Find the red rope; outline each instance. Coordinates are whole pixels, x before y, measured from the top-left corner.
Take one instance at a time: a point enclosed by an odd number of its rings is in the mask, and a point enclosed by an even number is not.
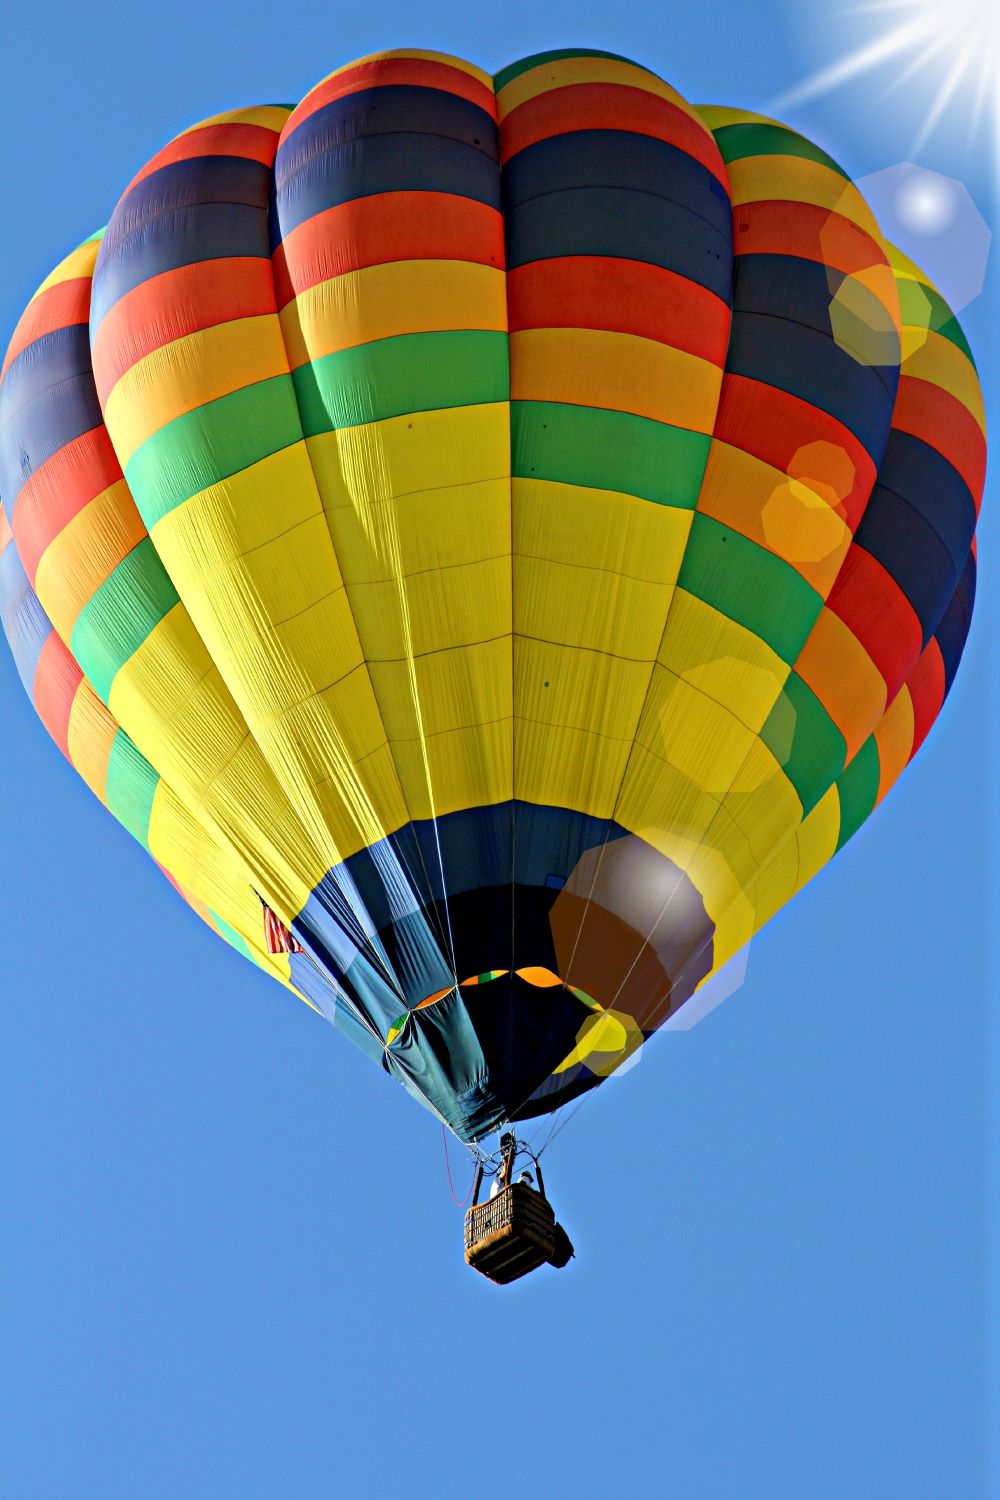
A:
[[[459,1208],[465,1208],[470,1201],[475,1181],[475,1168],[473,1174],[473,1179],[465,1199],[460,1202],[455,1193],[450,1165],[446,1127],[442,1123],[442,1135],[448,1180],[449,1187],[453,1201]]]

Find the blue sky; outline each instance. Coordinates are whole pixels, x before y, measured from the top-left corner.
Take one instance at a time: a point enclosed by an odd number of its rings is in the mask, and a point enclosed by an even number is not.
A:
[[[478,1494],[671,1494],[681,1500],[977,1500],[988,1495],[988,1349],[998,1341],[991,1236],[990,1080],[991,862],[995,864],[996,514],[987,488],[977,618],[955,689],[919,758],[868,826],[753,944],[745,986],[692,1032],[660,1037],[626,1078],[609,1083],[563,1130],[545,1160],[549,1192],[577,1242],[578,1261],[501,1294],[461,1267],[461,1215],[450,1202],[439,1128],[313,1015],[215,941],[77,781],[35,721],[6,651],[0,653],[4,754],[0,841],[5,917],[0,1042],[0,1298],[0,1491],[11,1500],[283,1500],[287,1497]],[[578,44],[634,55],[695,100],[760,108],[854,42],[862,22],[826,15],[828,5],[715,0],[668,10],[642,2],[406,6],[176,0],[169,6],[18,5],[7,15],[0,80],[6,115],[0,341],[51,264],[106,218],[121,188],[155,149],[196,119],[237,104],[297,99],[334,66],[378,47],[416,45],[460,53],[491,70],[538,49]],[[859,177],[907,160],[926,94],[904,90],[878,104],[892,69],[785,113]],[[921,149],[920,163],[963,180],[989,223],[997,216],[989,164],[948,127]],[[993,412],[998,385],[996,274],[963,316]],[[469,1174],[452,1150],[461,1196]]]

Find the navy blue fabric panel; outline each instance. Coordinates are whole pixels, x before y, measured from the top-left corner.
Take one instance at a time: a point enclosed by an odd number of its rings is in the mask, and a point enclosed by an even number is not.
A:
[[[102,240],[102,250],[109,255],[119,243],[161,213],[208,204],[232,204],[267,209],[271,174],[266,164],[238,156],[204,156],[171,163],[143,178],[117,206]]]
[[[628,189],[668,199],[701,216],[722,238],[731,239],[732,214],[730,201],[719,181],[704,165],[679,148],[651,136],[620,130],[579,130],[555,135],[527,147],[508,160],[503,169],[504,207],[509,212],[540,196],[579,188]]]
[[[277,222],[281,237],[321,212],[355,199],[389,192],[416,191],[448,193],[478,201],[500,210],[500,176],[495,162],[478,147],[440,137],[405,133],[371,137],[339,146],[310,160],[283,189],[276,193]]]
[[[25,482],[52,456],[84,433],[101,425],[102,417],[92,374],[89,369],[84,373],[65,379],[53,389],[45,389],[0,428],[0,495],[12,519],[15,513],[16,499]]]
[[[269,258],[266,216],[259,207],[232,203],[212,203],[169,211],[149,221],[109,253],[103,241],[95,269],[91,308],[91,329],[96,330],[107,311],[126,293],[163,272],[202,261],[231,257]]]
[[[971,557],[958,587],[934,633],[942,655],[945,675],[945,694],[950,691],[963,653],[970,626],[975,592],[975,564]]]
[[[274,179],[276,190],[281,193],[292,179],[311,159],[342,145],[379,135],[409,133],[458,141],[480,150],[498,164],[499,156],[498,126],[480,106],[453,93],[423,86],[385,86],[357,92],[334,101],[307,117],[281,145],[275,158]]]
[[[546,887],[552,898],[559,893],[557,881],[566,882],[582,855],[588,850],[601,846],[607,841],[625,836],[625,830],[607,820],[560,808],[552,808],[519,801],[514,804],[516,816],[515,827],[514,877],[519,885]]]
[[[603,256],[630,259],[665,268],[700,284],[729,304],[732,292],[732,241],[693,211],[651,193],[632,189],[592,188],[569,189],[536,198],[509,211],[506,217],[507,260],[509,269],[538,260],[569,256]]]
[[[976,524],[975,501],[965,481],[944,456],[921,439],[904,432],[892,430],[878,474],[879,484],[901,496],[922,515],[950,553],[957,578],[965,563]]]
[[[971,620],[976,595],[977,567],[976,559],[970,550],[960,578],[956,593],[969,619]]]
[[[9,366],[0,385],[0,425],[6,426],[23,406],[40,394],[76,376],[92,370],[89,331],[87,324],[70,325],[51,331],[27,346]]]
[[[9,542],[0,557],[0,617],[23,685],[29,697],[33,697],[33,683],[39,655],[52,630],[51,624],[27,577],[15,545]]]
[[[500,1096],[509,1119],[575,1047],[578,1033],[591,1012],[564,987],[539,989],[512,975],[461,992],[487,1065],[487,1076],[491,1091]]]
[[[876,483],[854,540],[872,555],[898,583],[917,615],[922,629],[922,646],[927,644],[955,590],[958,579],[958,570],[950,553],[936,532],[913,506],[894,492]]]
[[[831,320],[831,307],[839,289],[847,277],[820,264],[800,257],[766,254],[756,254],[737,257],[733,301],[734,313],[758,313],[786,319],[812,328],[830,340],[839,354],[844,354],[834,342],[834,331]],[[899,338],[887,311],[881,310],[872,296],[873,318],[877,316],[877,351],[887,355],[886,364],[864,366],[851,359],[859,370],[870,369],[878,374],[891,398],[895,399],[899,377]]]
[[[769,384],[807,402],[841,422],[860,441],[877,465],[882,459],[890,427],[894,397],[887,389],[880,370],[861,365],[830,338],[786,319],[746,312],[734,314],[726,366],[727,372]]]
[[[511,879],[513,823],[511,802],[454,812],[436,820],[423,820],[414,825],[421,853],[422,864],[436,900],[483,886],[509,885]]]

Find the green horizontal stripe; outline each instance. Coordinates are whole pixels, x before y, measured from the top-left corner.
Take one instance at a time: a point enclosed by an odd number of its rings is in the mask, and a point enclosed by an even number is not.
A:
[[[148,833],[153,801],[160,779],[158,774],[123,731],[119,730],[113,742],[108,767],[105,795],[109,810],[140,843],[148,849]]]
[[[764,640],[785,662],[793,665],[823,606],[821,597],[789,564],[732,529],[707,516],[695,514],[677,584]]]
[[[958,321],[948,305],[936,290],[925,284],[902,278],[898,284],[902,322],[918,328],[926,327],[948,339],[963,352],[975,369],[975,362],[969,345]]]
[[[495,92],[498,92],[514,79],[531,70],[547,63],[576,58],[600,58],[619,61],[635,66],[640,66],[624,56],[601,50],[578,48],[569,48],[549,51],[533,55],[507,66],[495,75],[493,80]]]
[[[302,434],[291,377],[285,374],[241,388],[178,417],[141,444],[126,466],[125,474],[148,531],[174,508],[212,484],[229,477],[301,439]]]
[[[748,122],[722,125],[713,132],[721,154],[726,163],[754,156],[790,156],[811,160],[828,167],[847,179],[848,175],[828,154],[799,134],[780,125]]]
[[[840,802],[840,815],[841,823],[837,847],[841,848],[854,834],[874,809],[880,781],[880,762],[875,737],[871,735],[836,781]]]
[[[72,631],[70,645],[72,653],[99,697],[107,704],[114,678],[120,668],[135,652],[162,618],[178,603],[178,596],[157,554],[152,540],[146,536],[116,567],[80,612]]]
[[[692,509],[697,502],[711,437],[631,414],[598,408],[537,401],[511,403],[512,472],[515,477],[540,479],[631,494],[659,504]]]
[[[802,804],[804,816],[810,811],[830,787],[843,767],[846,754],[846,743],[817,698],[803,681],[792,672],[761,731],[760,737],[783,768]]]
[[[309,436],[415,412],[507,401],[510,391],[508,337],[504,331],[460,330],[394,336],[333,353],[294,370],[293,377],[304,433]]]

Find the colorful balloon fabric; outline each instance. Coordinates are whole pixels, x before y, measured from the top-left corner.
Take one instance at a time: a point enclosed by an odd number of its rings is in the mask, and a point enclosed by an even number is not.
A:
[[[0,590],[6,634],[43,725],[84,779],[210,927],[333,1021],[464,1140],[554,1108],[602,1081],[678,1010],[858,830],[922,743],[952,683],[970,623],[985,455],[983,408],[973,360],[959,326],[928,279],[885,241],[858,190],[825,152],[782,124],[730,108],[694,107],[644,67],[605,53],[567,51],[526,58],[492,77],[467,62],[400,50],[341,67],[297,105],[235,110],[189,129],[139,171],[110,218],[44,281],[14,332],[0,384]]]

